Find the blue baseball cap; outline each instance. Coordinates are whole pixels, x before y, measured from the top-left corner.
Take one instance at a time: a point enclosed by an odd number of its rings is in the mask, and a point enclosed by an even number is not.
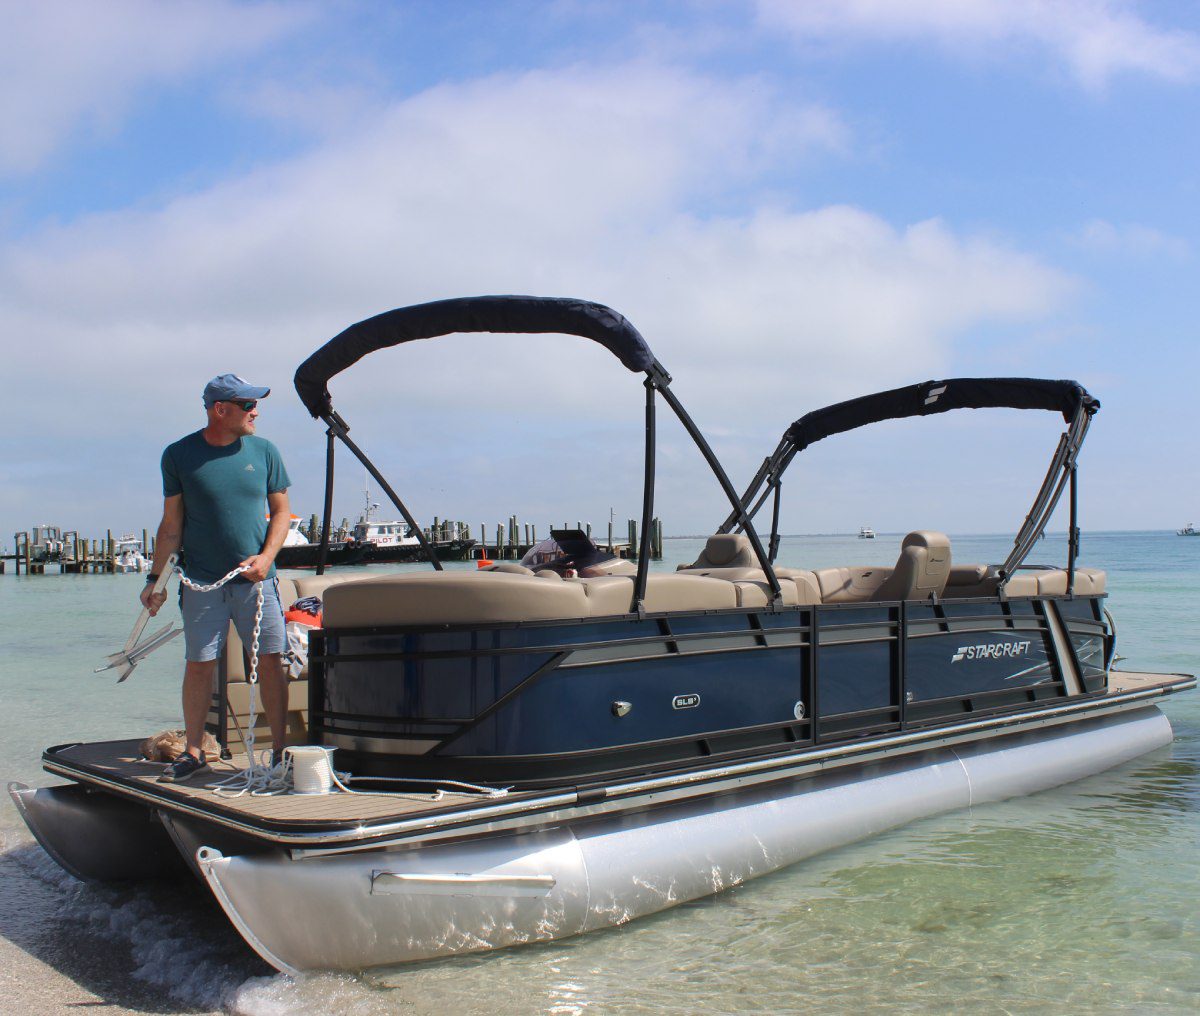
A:
[[[270,395],[270,388],[253,385],[236,374],[228,373],[213,378],[206,385],[203,392],[203,401],[206,408],[219,401],[259,400]]]

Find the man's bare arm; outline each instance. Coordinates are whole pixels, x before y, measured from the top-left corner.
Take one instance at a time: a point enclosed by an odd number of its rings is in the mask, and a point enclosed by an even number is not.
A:
[[[184,518],[183,495],[179,494],[165,498],[163,515],[156,534],[151,574],[159,575],[170,555],[178,550],[181,544]],[[156,596],[152,594],[152,584],[148,582],[141,591],[140,598],[142,604],[150,610],[152,616],[158,612],[166,598],[165,589]]]

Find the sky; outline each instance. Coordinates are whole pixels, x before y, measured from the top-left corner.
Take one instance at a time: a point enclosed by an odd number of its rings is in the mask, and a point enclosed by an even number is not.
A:
[[[1084,529],[1172,529],[1200,516],[1200,485],[1194,460],[1200,224],[1200,5],[1129,0],[749,0],[248,3],[193,0],[1,0],[0,71],[0,333],[3,337],[0,538],[48,521],[93,536],[155,527],[162,509],[159,457],[165,444],[202,427],[204,382],[229,371],[271,388],[257,430],[280,448],[292,479],[291,507],[304,517],[321,509],[325,435],[291,388],[295,367],[345,326],[392,308],[456,296],[506,293],[577,297],[610,305],[638,327],[739,488],[793,420],[830,402],[938,377],[1017,376],[1077,379],[1102,402],[1079,463]],[[417,517],[481,522],[622,521],[641,513],[643,388],[600,346],[576,337],[484,335],[447,337],[378,352],[330,381],[335,408]],[[1063,426],[1053,413],[989,410],[886,423],[821,442],[795,460],[785,483],[782,531],[996,533],[1018,528]],[[729,506],[691,441],[660,402],[656,509],[667,535],[712,533]],[[334,518],[358,516],[364,499],[363,470],[342,450]]]

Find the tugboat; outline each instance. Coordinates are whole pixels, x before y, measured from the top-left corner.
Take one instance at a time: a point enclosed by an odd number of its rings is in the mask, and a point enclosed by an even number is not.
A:
[[[369,490],[364,479],[364,511],[352,533],[352,538],[365,547],[364,563],[408,563],[423,560],[422,543],[415,534],[415,527],[402,520],[379,521],[371,516],[381,508],[379,504],[371,501]],[[461,523],[448,521],[431,528],[428,542],[440,560],[465,560],[476,541],[468,538]]]
[[[284,569],[301,569],[316,568],[321,562],[319,544],[312,544],[300,530],[301,517],[293,514],[290,518],[289,527],[285,540],[276,557],[276,567]],[[342,541],[332,541],[327,545],[324,563],[329,566],[365,563],[368,547],[352,539]]]
[[[554,939],[616,925],[703,896],[913,819],[1048,788],[1108,769],[1171,743],[1172,730],[1157,701],[1196,686],[1193,676],[1114,671],[1116,640],[1102,571],[1077,567],[1076,458],[1099,402],[1074,381],[959,379],[926,382],[815,411],[794,422],[741,497],[673,389],[673,380],[632,324],[607,307],[578,300],[499,296],[442,301],[392,311],[353,325],[319,349],[296,370],[296,392],[327,434],[327,495],[338,441],[364,465],[408,524],[433,571],[358,578],[337,574],[296,580],[297,593],[322,597],[322,623],[309,634],[306,748],[293,751],[291,794],[219,796],[205,783],[157,784],[158,767],[137,760],[137,740],[58,744],[43,753],[44,768],[69,782],[37,791],[14,783],[9,790],[39,842],[66,869],[84,878],[127,879],[191,871],[207,885],[252,949],[281,971],[348,970]],[[330,380],[376,350],[457,332],[560,333],[597,341],[645,386],[645,447],[641,550],[636,563],[599,560],[575,569],[558,554],[494,569],[446,571],[407,508],[351,436],[327,389]],[[819,569],[778,565],[780,478],[797,451],[830,435],[886,419],[981,407],[1049,410],[1067,421],[1050,466],[1006,561],[996,564],[954,562],[948,537],[932,528],[907,534],[892,565]],[[666,405],[690,435],[732,509],[696,560],[673,574],[649,571],[657,406]],[[1071,526],[1066,567],[1025,566],[1025,558],[1068,489]],[[753,520],[768,498],[774,502],[771,536],[764,546]],[[211,783],[247,764],[238,755]]]

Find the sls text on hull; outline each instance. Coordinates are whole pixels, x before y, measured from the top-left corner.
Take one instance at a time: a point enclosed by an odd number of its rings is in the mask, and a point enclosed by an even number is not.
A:
[[[673,906],[915,818],[1043,789],[1102,771],[1170,743],[1172,730],[1155,701],[1195,686],[1194,677],[1117,671],[1104,572],[1078,566],[1077,457],[1099,402],[1074,381],[952,378],[884,392],[818,410],[795,421],[740,496],[641,334],[614,310],[580,300],[498,296],[450,300],[394,310],[354,325],[317,350],[296,372],[296,392],[328,435],[324,538],[329,539],[334,453],[339,442],[365,467],[414,535],[433,571],[358,578],[323,573],[327,547],[318,549],[317,575],[281,583],[283,597],[321,597],[321,622],[309,632],[306,668],[293,683],[297,727],[319,769],[298,769],[279,795],[218,795],[204,782],[160,785],[131,740],[59,745],[44,752],[44,767],[70,782],[38,791],[14,785],[10,791],[38,840],[68,871],[99,880],[194,873],[207,885],[251,948],[281,970],[355,969],[585,933]],[[402,500],[354,440],[328,389],[330,380],[376,350],[457,332],[559,333],[600,342],[646,389],[642,541],[636,564],[600,555],[566,566],[571,532],[527,564],[447,573]],[[818,440],[881,420],[985,407],[1046,410],[1067,423],[1035,500],[1003,563],[957,563],[946,535],[930,528],[905,535],[894,565],[813,569],[777,563],[782,476],[797,453]],[[661,403],[682,423],[730,504],[730,513],[695,561],[673,573],[650,573],[647,541],[654,512],[656,413]],[[224,666],[210,721],[238,767],[247,693],[239,645]],[[1071,515],[1066,566],[1027,566],[1025,560],[1064,495]],[[753,520],[771,502],[771,533],[764,543]]]

